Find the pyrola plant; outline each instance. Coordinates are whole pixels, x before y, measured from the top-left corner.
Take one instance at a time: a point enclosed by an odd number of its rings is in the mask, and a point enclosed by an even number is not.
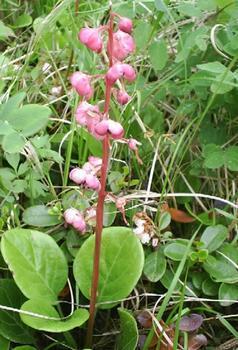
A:
[[[106,56],[108,65],[103,76],[92,76],[84,72],[75,72],[70,76],[70,81],[73,88],[81,98],[81,100],[76,111],[76,122],[79,126],[84,128],[94,137],[102,142],[103,148],[102,159],[91,156],[82,168],[77,167],[71,170],[69,177],[75,184],[97,192],[98,194],[96,213],[94,207],[90,208],[85,212],[81,212],[73,208],[67,209],[64,214],[65,223],[71,225],[78,231],[82,233],[86,232],[91,224],[95,222],[92,218],[96,215],[95,246],[93,270],[90,304],[90,315],[87,332],[87,347],[91,347],[93,329],[95,314],[95,309],[99,275],[99,267],[101,240],[103,226],[104,202],[107,195],[116,202],[116,206],[121,212],[126,223],[124,212],[125,200],[115,197],[112,193],[111,195],[106,192],[106,184],[110,149],[112,140],[119,140],[128,145],[129,149],[134,152],[139,162],[141,161],[138,155],[138,148],[139,142],[133,139],[125,139],[123,126],[117,121],[111,119],[109,111],[111,98],[114,97],[118,104],[123,106],[131,100],[131,96],[126,91],[125,84],[132,82],[136,79],[136,70],[129,64],[123,61],[136,50],[134,40],[131,34],[133,27],[132,21],[128,18],[122,17],[115,13],[110,12],[108,23],[98,28],[82,28],[78,35],[79,41],[89,49],[102,57],[102,62],[105,62]],[[103,110],[97,105],[89,104],[94,92],[94,85],[98,79],[103,79],[105,86],[105,98]]]

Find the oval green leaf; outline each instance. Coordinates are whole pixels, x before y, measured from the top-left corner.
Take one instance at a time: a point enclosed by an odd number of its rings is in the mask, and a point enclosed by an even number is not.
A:
[[[238,300],[238,285],[236,284],[230,284],[222,283],[220,286],[218,295],[220,300],[223,300],[224,300],[219,302],[223,306],[227,306],[231,305]],[[226,301],[225,300],[227,300],[229,300],[230,301]]]
[[[135,350],[137,346],[139,334],[138,333],[137,325],[136,321],[130,312],[122,308],[119,308],[118,311],[120,319],[120,331],[121,329],[120,335],[118,341],[118,345],[117,349],[120,350]]]
[[[20,152],[23,148],[25,144],[26,140],[25,142],[24,137],[17,132],[13,132],[3,136],[2,143],[2,147],[5,152],[12,153],[16,153]]]
[[[98,294],[98,303],[107,302],[111,301],[115,303],[129,295],[137,283],[141,275],[144,263],[144,255],[142,246],[138,239],[134,234],[131,229],[123,227],[111,227],[103,230],[102,238],[100,264],[100,272]],[[86,298],[90,298],[91,279],[92,277],[94,248],[95,236],[90,236],[84,243],[79,250],[74,262],[73,270],[76,281],[80,289]],[[113,304],[109,303],[103,305],[99,305],[100,308],[111,308]]]
[[[175,242],[170,244],[165,247],[164,252],[165,256],[166,256],[172,260],[177,261],[181,261],[185,253],[187,248],[185,244]]]
[[[164,274],[166,269],[166,260],[163,253],[160,248],[147,256],[146,256],[145,260],[144,269],[143,271],[148,280],[152,282],[156,282],[160,280]]]
[[[60,320],[55,320],[33,316],[28,315],[21,313],[21,318],[24,323],[33,328],[38,330],[50,332],[65,332],[77,327],[79,327],[87,321],[89,317],[89,312],[85,309],[79,309],[75,310],[73,314],[67,319],[61,320],[59,314],[54,308],[54,307],[44,300],[39,299],[37,300],[29,300],[22,305],[21,310],[34,313],[35,314],[46,316],[46,317],[59,319]]]
[[[36,205],[38,206],[33,206],[26,209],[23,214],[23,219],[24,223],[25,223],[32,226],[44,227],[53,226],[59,224],[61,221],[58,214],[57,215],[53,215],[49,214],[49,208],[43,205]]]
[[[208,249],[209,252],[212,252],[216,250],[220,247],[227,237],[228,235],[228,228],[222,225],[217,225],[215,226],[211,226],[206,228],[201,237],[201,242],[205,243],[204,244],[204,248]]]
[[[53,238],[45,234],[38,231],[23,229],[13,229],[4,233],[1,243],[1,249],[3,257],[13,274],[14,280],[24,295],[29,298],[36,299],[44,296],[48,301],[53,303],[57,300],[57,296],[65,285],[67,278],[67,263],[65,257]]]

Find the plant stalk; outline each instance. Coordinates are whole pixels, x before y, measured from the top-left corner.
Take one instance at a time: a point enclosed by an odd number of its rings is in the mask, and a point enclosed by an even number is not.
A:
[[[103,227],[104,209],[104,203],[106,195],[106,185],[110,146],[109,141],[109,137],[107,134],[103,141],[103,153],[102,157],[101,178],[101,186],[98,197],[96,220],[95,246],[94,251],[93,271],[92,278],[91,290],[90,301],[89,318],[86,339],[86,347],[91,348],[92,344],[92,340],[95,317],[98,286],[99,276],[100,254],[101,248],[101,240]],[[111,13],[110,16],[108,30],[108,45],[109,67],[111,67],[113,63],[112,53],[113,47],[113,16]],[[106,82],[105,100],[104,111],[104,118],[107,119],[109,110],[111,95],[111,85]]]

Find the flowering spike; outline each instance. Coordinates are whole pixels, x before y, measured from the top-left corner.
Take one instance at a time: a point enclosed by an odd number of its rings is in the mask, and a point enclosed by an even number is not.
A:
[[[85,97],[86,100],[90,99],[92,97],[93,93],[93,89],[90,84],[90,81],[91,77],[81,72],[76,72],[72,74],[70,78],[70,81],[73,87],[77,92],[80,96]]]
[[[130,19],[126,17],[121,17],[119,21],[119,29],[122,31],[126,33],[131,34],[133,27],[133,25],[131,19]]]
[[[82,28],[79,33],[78,36],[80,41],[93,51],[97,52],[95,53],[100,53],[102,50],[103,45],[102,40],[100,34],[100,28]]]

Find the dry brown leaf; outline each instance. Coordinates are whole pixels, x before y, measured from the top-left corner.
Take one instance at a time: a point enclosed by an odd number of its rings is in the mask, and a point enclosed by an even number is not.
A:
[[[175,208],[171,208],[166,204],[162,206],[162,208],[163,210],[168,212],[171,216],[171,219],[174,221],[182,223],[190,223],[195,221],[196,220],[185,212],[181,210]]]

